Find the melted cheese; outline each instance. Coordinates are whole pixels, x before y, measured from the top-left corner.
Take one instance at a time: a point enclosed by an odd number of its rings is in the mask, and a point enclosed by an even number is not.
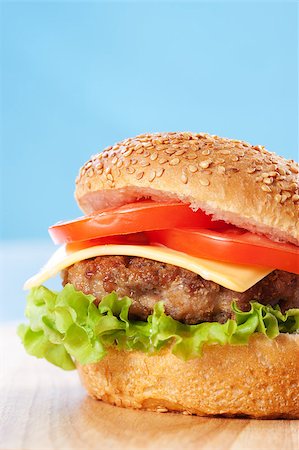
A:
[[[43,268],[35,275],[26,281],[23,289],[28,289],[40,285],[50,278],[54,276],[62,270],[80,261],[98,256],[111,255],[136,256],[174,265],[189,270],[199,275],[204,279],[213,281],[226,288],[239,292],[244,292],[270,273],[272,269],[249,265],[242,265],[222,262],[194,257],[188,255],[165,247],[152,246],[126,245],[109,245],[111,244],[91,247],[67,254],[65,246],[60,247],[52,256]]]

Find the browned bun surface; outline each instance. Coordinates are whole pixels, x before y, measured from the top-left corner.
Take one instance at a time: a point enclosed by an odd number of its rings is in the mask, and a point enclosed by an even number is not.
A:
[[[118,406],[150,410],[161,412],[174,411],[203,416],[212,415],[240,416],[244,415],[254,418],[299,418],[299,335],[280,335],[273,341],[260,334],[256,334],[251,337],[249,345],[241,346],[224,346],[214,345],[205,347],[202,357],[185,362],[173,355],[169,349],[165,349],[152,356],[137,351],[129,352],[111,349],[102,361],[97,363],[78,367],[82,381],[90,395],[95,398]]]
[[[90,213],[102,208],[121,205],[143,198],[151,198],[155,200],[180,200],[189,204],[195,209],[199,208],[213,215],[215,219],[221,219],[254,232],[266,234],[274,240],[281,240],[298,244],[299,238],[298,214],[299,208],[299,193],[298,164],[269,152],[260,146],[253,146],[245,142],[227,139],[200,133],[165,133],[147,134],[123,141],[92,157],[82,168],[78,176],[75,195],[79,205],[85,213]]]

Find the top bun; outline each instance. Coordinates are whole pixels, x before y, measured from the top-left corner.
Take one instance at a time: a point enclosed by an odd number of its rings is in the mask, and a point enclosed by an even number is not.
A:
[[[81,169],[77,179],[75,196],[81,209],[87,214],[92,213],[100,209],[126,204],[139,199],[148,198],[155,200],[178,200],[190,204],[193,210],[200,208],[214,217],[251,231],[268,235],[271,239],[299,244],[299,223],[298,219],[299,203],[299,165],[292,160],[287,160],[266,150],[261,146],[254,146],[242,141],[228,139],[201,133],[197,134],[188,132],[146,134],[125,140],[105,149],[100,153],[92,157]]]

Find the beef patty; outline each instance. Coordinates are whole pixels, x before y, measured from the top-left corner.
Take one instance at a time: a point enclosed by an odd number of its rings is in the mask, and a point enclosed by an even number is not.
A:
[[[101,256],[76,263],[63,271],[63,285],[70,283],[78,290],[95,296],[97,305],[103,297],[112,291],[116,291],[119,296],[128,296],[133,300],[130,309],[130,317],[144,320],[153,312],[153,308],[156,302],[163,301],[166,313],[178,321],[190,324],[194,324],[204,321],[217,321],[223,323],[229,318],[233,317],[231,306],[232,301],[236,300],[238,307],[245,311],[250,309],[250,301],[258,301],[263,304],[269,304],[273,306],[279,304],[282,310],[299,307],[299,275],[277,270],[274,271],[245,292],[239,293],[223,287],[212,281],[206,280],[194,273],[176,266],[163,263],[139,257],[113,256]]]

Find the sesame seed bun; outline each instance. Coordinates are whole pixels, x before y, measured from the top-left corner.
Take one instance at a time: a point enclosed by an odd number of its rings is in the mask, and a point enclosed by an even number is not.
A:
[[[204,416],[208,415],[247,416],[254,418],[299,418],[299,335],[279,335],[276,339],[271,340],[257,333],[251,337],[249,345],[241,346],[224,345],[205,346],[202,357],[185,362],[174,356],[168,348],[152,356],[136,351],[132,352],[120,351],[111,348],[105,358],[100,362],[83,366],[78,365],[79,374],[89,394],[93,397],[121,407],[143,409],[161,412],[174,411]]]
[[[215,217],[251,231],[266,234],[272,239],[299,244],[298,214],[299,210],[299,165],[293,161],[285,159],[258,146],[253,146],[245,142],[217,137],[202,133],[198,134],[182,132],[184,133],[165,133],[147,134],[125,140],[92,157],[82,168],[77,179],[75,196],[81,209],[87,214],[103,208],[122,205],[143,198],[151,198],[155,200],[180,200],[189,204],[195,209],[200,208]]]

